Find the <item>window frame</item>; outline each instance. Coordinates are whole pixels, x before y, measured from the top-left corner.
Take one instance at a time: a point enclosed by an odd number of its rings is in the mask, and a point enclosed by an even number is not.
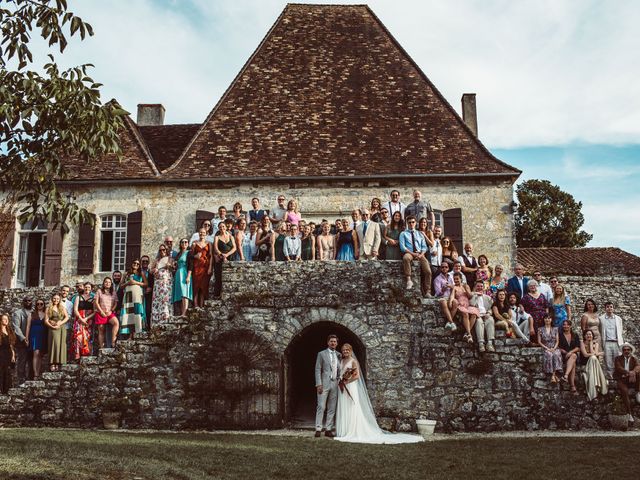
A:
[[[98,226],[99,236],[98,240],[99,242],[98,265],[98,273],[105,273],[112,272],[116,270],[124,270],[126,266],[127,232],[128,220],[128,214],[120,212],[107,212],[98,215],[99,228]],[[103,257],[105,245],[104,246],[103,231],[113,232],[111,242],[111,268],[108,270],[103,270]],[[118,247],[118,238],[121,238],[121,255],[117,255],[116,247]],[[120,258],[121,264],[116,264],[117,258]],[[112,224],[107,228],[105,224]],[[120,226],[116,226],[118,223],[120,219]],[[122,235],[117,235],[118,232]]]

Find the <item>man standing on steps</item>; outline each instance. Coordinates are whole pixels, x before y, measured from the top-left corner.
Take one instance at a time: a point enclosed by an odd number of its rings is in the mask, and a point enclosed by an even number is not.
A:
[[[29,357],[28,338],[26,337],[27,327],[27,322],[33,307],[33,299],[28,296],[23,299],[22,308],[12,313],[12,327],[16,336],[16,343],[15,347],[16,353],[16,364],[18,385],[22,384],[28,379],[29,369]]]
[[[338,342],[338,337],[333,334],[328,336],[327,342],[328,348],[319,352],[318,351],[315,368],[315,382],[317,393],[317,405],[315,425],[315,437],[320,437],[324,424],[325,436],[332,438],[335,436],[335,419],[338,389],[338,378],[341,358],[341,354],[336,349]],[[326,423],[323,420],[326,412]]]

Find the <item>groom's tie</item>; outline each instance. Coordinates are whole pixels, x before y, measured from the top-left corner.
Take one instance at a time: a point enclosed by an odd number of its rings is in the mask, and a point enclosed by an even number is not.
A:
[[[337,363],[336,361],[335,350],[330,350],[331,364],[331,380],[335,380],[336,378],[336,369]]]

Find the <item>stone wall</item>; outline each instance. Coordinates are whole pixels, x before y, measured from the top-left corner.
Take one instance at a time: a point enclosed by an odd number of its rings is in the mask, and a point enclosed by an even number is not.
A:
[[[264,209],[276,206],[276,196],[281,193],[297,199],[305,219],[318,221],[325,217],[333,222],[337,218],[348,217],[354,207],[368,207],[373,196],[388,201],[391,189],[398,188],[404,203],[412,201],[412,190],[418,187],[436,211],[462,207],[463,237],[475,244],[476,252],[487,254],[492,264],[499,263],[510,265],[516,253],[513,241],[513,221],[510,206],[513,196],[512,185],[508,182],[498,183],[490,181],[469,183],[438,180],[432,183],[426,183],[382,186],[378,183],[353,182],[349,185],[271,184],[264,185],[222,186],[215,188],[198,188],[171,186],[144,186],[113,188],[101,188],[97,186],[78,191],[77,203],[98,216],[108,213],[126,214],[139,210],[143,210],[142,239],[142,253],[154,254],[165,235],[169,234],[176,238],[193,235],[196,209],[216,212],[221,204],[231,209],[234,202],[239,201],[249,210],[251,197],[260,197]],[[62,283],[74,282],[77,278],[77,229],[73,229],[64,239],[62,262]],[[96,228],[94,260],[94,275],[88,276],[88,280],[100,282],[105,273],[98,273],[100,235]],[[485,232],[492,232],[490,237]]]
[[[372,401],[382,426],[403,430],[413,429],[415,417],[438,418],[438,431],[485,431],[527,429],[572,429],[606,427],[612,393],[589,403],[583,393],[576,397],[559,386],[550,386],[541,371],[541,350],[501,336],[496,343],[497,352],[481,356],[465,343],[445,331],[437,303],[401,289],[399,262],[309,263],[290,264],[226,264],[223,299],[208,302],[207,308],[193,312],[188,318],[176,318],[133,340],[121,341],[115,350],[103,350],[98,357],[83,359],[80,365],[67,365],[62,372],[44,374],[42,379],[11,390],[10,396],[0,396],[0,425],[99,427],[103,411],[116,408],[123,413],[122,424],[129,428],[273,428],[288,424],[292,419],[296,393],[313,387],[313,377],[295,377],[296,362],[305,355],[313,360],[316,350],[306,352],[296,347],[321,324],[349,335],[363,364]],[[637,318],[625,318],[625,335],[637,343]],[[640,283],[638,279],[627,279],[628,294],[638,298]],[[596,288],[593,280],[580,288]],[[579,280],[572,279],[571,287],[578,289]],[[608,290],[604,284],[593,296]],[[3,296],[3,307],[11,295]]]

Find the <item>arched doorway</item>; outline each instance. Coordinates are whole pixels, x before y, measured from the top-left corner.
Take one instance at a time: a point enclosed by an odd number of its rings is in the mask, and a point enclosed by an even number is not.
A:
[[[293,427],[314,427],[316,405],[315,374],[315,365],[317,353],[327,347],[327,337],[331,334],[336,334],[339,338],[339,348],[345,343],[351,344],[360,363],[364,374],[366,377],[366,350],[364,345],[356,335],[349,329],[337,323],[326,321],[322,321],[310,325],[294,336],[285,352],[285,373],[286,377],[285,406],[286,419]]]

